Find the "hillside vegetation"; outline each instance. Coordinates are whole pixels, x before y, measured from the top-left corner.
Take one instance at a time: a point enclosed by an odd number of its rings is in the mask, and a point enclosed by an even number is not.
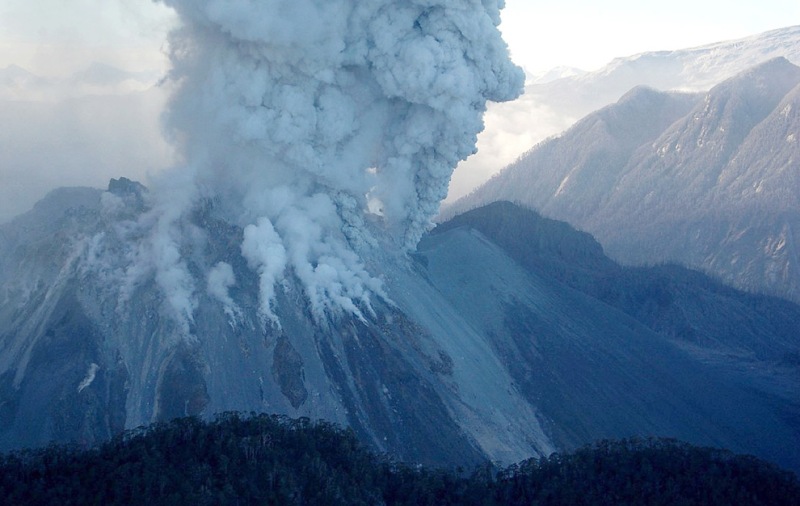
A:
[[[4,504],[410,504],[751,504],[789,504],[800,495],[800,485],[795,476],[753,457],[737,456],[722,450],[694,447],[674,440],[644,439],[599,442],[570,454],[528,460],[496,472],[488,464],[468,474],[459,469],[451,471],[398,463],[364,450],[352,433],[329,423],[275,416],[226,413],[207,423],[195,418],[184,418],[131,431],[99,447],[84,450],[63,446],[7,454],[0,459],[0,498]]]

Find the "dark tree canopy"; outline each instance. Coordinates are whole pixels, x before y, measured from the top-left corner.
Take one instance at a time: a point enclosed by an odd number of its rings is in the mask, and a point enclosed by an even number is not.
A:
[[[189,417],[130,431],[94,449],[54,446],[38,450],[28,450],[0,456],[0,504],[149,504],[202,505],[297,504],[520,505],[671,504],[770,505],[795,504],[800,494],[800,484],[794,475],[753,457],[739,456],[723,450],[700,448],[673,440],[639,439],[600,442],[568,454],[554,454],[544,459],[533,459],[499,470],[487,465],[467,473],[399,463],[370,453],[358,442],[353,433],[326,422],[265,415],[226,413],[209,422]]]

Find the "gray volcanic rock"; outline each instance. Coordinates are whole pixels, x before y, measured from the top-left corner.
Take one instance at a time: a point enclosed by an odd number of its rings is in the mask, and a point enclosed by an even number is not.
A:
[[[96,442],[124,429],[185,415],[211,414],[228,410],[263,411],[325,419],[351,426],[365,442],[405,460],[442,464],[474,464],[488,457],[505,463],[555,450],[538,424],[536,411],[512,386],[510,376],[483,336],[467,325],[402,257],[382,263],[393,301],[373,301],[373,314],[366,319],[343,315],[323,322],[314,317],[300,284],[291,275],[280,285],[274,309],[281,327],[264,325],[258,313],[259,287],[237,245],[242,243],[242,230],[216,217],[211,203],[191,218],[208,242],[204,248],[186,252],[190,269],[200,278],[221,260],[229,264],[239,282],[229,291],[237,309],[234,315],[209,292],[197,292],[198,303],[189,338],[183,337],[153,279],[129,287],[124,282],[136,233],[133,219],[142,216],[145,195],[140,185],[127,181],[112,181],[108,191],[81,189],[56,191],[29,213],[2,227],[0,338],[0,445],[6,449],[57,441]]]
[[[185,415],[209,416],[226,410],[261,411],[325,419],[352,427],[363,442],[403,460],[442,465],[471,465],[487,459],[507,463],[580,445],[599,438],[656,434],[753,453],[798,470],[796,370],[797,340],[761,323],[764,317],[734,291],[725,298],[712,291],[696,291],[699,282],[686,275],[687,293],[708,296],[708,307],[727,308],[753,318],[753,334],[713,334],[723,310],[693,312],[684,322],[698,333],[691,339],[672,331],[677,326],[665,323],[685,306],[668,303],[677,297],[668,284],[661,293],[648,281],[629,281],[590,236],[533,216],[511,205],[486,208],[425,237],[412,257],[376,251],[369,267],[383,273],[388,299],[374,301],[365,316],[339,315],[324,321],[314,317],[301,285],[290,275],[277,288],[274,309],[281,326],[264,326],[259,316],[258,285],[239,249],[243,231],[218,217],[213,202],[205,203],[189,218],[206,246],[182,253],[198,279],[221,261],[229,264],[237,280],[228,293],[234,304],[223,304],[213,290],[197,291],[197,307],[188,336],[182,334],[153,278],[131,286],[125,283],[129,253],[139,240],[133,219],[146,219],[147,196],[143,187],[128,181],[113,181],[108,190],[66,190],[53,193],[31,212],[2,227],[0,306],[0,444],[5,449],[57,441],[98,442],[126,428]],[[796,323],[800,310],[789,304],[774,324]],[[778,314],[770,301],[762,298],[763,312]],[[757,345],[764,354],[746,353]],[[651,310],[654,299],[661,312]]]

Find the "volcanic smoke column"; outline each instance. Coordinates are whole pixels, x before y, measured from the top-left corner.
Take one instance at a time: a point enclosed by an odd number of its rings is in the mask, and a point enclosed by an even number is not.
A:
[[[172,77],[179,85],[167,115],[167,125],[185,157],[196,196],[216,198],[230,220],[246,228],[242,253],[261,278],[262,314],[274,319],[270,307],[275,284],[290,268],[302,282],[315,311],[359,311],[358,305],[369,305],[369,294],[380,293],[380,283],[367,273],[358,255],[362,245],[387,240],[402,248],[413,249],[445,196],[450,177],[457,163],[474,152],[487,100],[504,101],[518,97],[525,81],[522,71],[512,64],[497,27],[504,0],[160,0],[177,11],[181,24],[170,36]],[[366,224],[366,214],[380,215]]]

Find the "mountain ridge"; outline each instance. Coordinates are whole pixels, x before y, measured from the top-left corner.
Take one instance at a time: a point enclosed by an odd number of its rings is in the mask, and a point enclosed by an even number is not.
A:
[[[561,136],[540,145],[478,189],[446,210],[441,219],[495,200],[512,200],[539,210],[547,216],[566,221],[593,234],[615,260],[628,264],[650,264],[673,261],[711,273],[739,287],[799,300],[800,277],[793,238],[798,216],[798,148],[792,133],[799,128],[796,115],[800,69],[784,59],[774,59],[717,86],[705,95],[659,95],[673,115],[666,121],[653,121],[653,110],[640,101],[623,100],[586,117]],[[662,130],[646,138],[635,139],[638,146],[624,148],[614,139],[634,130]],[[628,121],[618,128],[604,119],[614,113]]]
[[[654,51],[616,58],[600,69],[545,82],[527,81],[524,95],[511,104],[499,104],[489,109],[486,120],[494,132],[503,131],[502,144],[497,134],[492,133],[479,143],[479,152],[464,163],[463,168],[455,172],[448,203],[452,203],[485,182],[502,167],[511,164],[533,146],[563,132],[594,111],[617,102],[623,95],[636,86],[648,86],[660,91],[676,91],[690,93],[705,93],[717,84],[758,64],[776,57],[784,57],[795,64],[800,64],[800,26],[790,26],[738,39],[713,43],[686,49]]]

